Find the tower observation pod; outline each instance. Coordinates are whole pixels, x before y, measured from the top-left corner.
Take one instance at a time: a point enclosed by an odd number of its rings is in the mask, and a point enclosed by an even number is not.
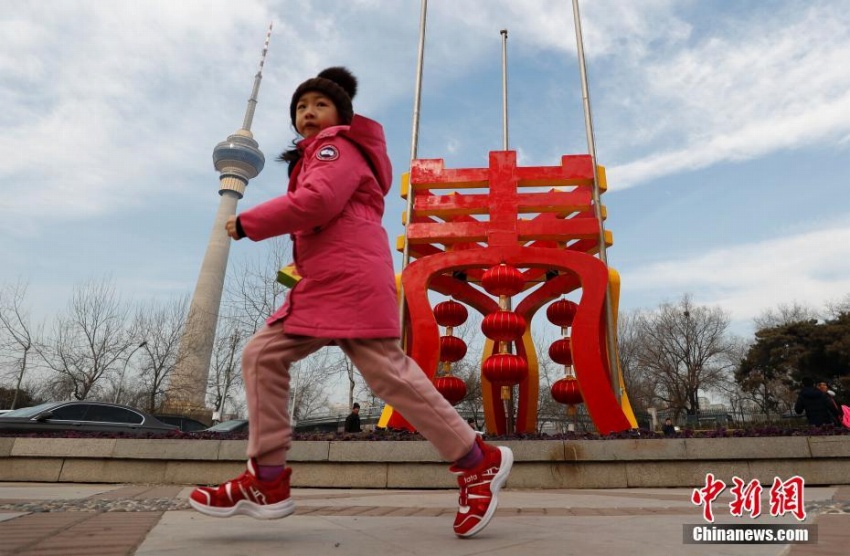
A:
[[[216,170],[220,172],[220,185],[219,194],[224,197],[231,193],[235,195],[236,200],[242,199],[249,180],[255,177],[262,171],[265,161],[264,154],[258,149],[258,144],[249,130],[244,128],[237,131],[215,147],[213,154],[213,161]]]
[[[272,29],[270,24],[264,46],[258,72],[255,76],[252,92],[245,114],[242,127],[216,146],[213,152],[214,167],[219,173],[219,187],[220,201],[207,248],[191,303],[179,349],[178,357],[166,394],[165,411],[195,416],[208,421],[211,411],[205,407],[206,389],[231,240],[224,229],[228,218],[236,214],[237,203],[244,195],[248,182],[263,170],[265,158],[250,130],[257,101],[264,63]]]

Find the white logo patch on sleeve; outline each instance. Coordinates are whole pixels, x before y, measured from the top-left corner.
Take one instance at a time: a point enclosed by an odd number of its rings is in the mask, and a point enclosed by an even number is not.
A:
[[[325,161],[331,161],[335,160],[339,157],[339,153],[338,149],[334,146],[329,144],[321,147],[317,150],[316,157],[318,160]]]

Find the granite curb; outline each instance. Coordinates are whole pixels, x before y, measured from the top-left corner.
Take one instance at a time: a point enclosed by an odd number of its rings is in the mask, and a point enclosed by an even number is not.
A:
[[[735,476],[770,482],[776,476],[804,475],[811,484],[850,485],[850,436],[807,437],[795,437],[492,441],[512,448],[516,464],[507,486],[517,488],[634,488],[676,487],[698,485],[709,471],[728,483]],[[40,438],[0,437],[0,481],[196,484],[216,484],[233,477],[244,468],[246,440]],[[423,441],[331,441],[294,441],[288,460],[298,472],[293,478],[293,486],[340,488],[452,488],[455,480],[430,444]]]

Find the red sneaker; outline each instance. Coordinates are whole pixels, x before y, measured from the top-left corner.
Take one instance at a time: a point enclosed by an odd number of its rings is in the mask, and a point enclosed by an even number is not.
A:
[[[198,487],[190,495],[189,502],[192,507],[203,514],[215,517],[230,517],[236,515],[245,515],[259,519],[280,519],[295,512],[295,506],[290,497],[290,484],[291,468],[287,467],[277,479],[268,482],[260,481],[255,474],[256,462],[252,457],[248,462],[246,471],[236,479],[224,483],[216,488],[208,487]]]
[[[513,464],[513,453],[508,447],[498,447],[486,444],[479,435],[476,440],[484,454],[484,458],[478,466],[472,469],[464,469],[453,465],[449,470],[458,476],[458,483],[460,488],[459,507],[454,523],[454,532],[460,537],[471,537],[486,527],[492,518],[498,505],[498,493],[505,482]]]

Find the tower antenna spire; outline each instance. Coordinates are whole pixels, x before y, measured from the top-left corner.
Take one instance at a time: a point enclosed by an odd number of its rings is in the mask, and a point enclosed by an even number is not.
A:
[[[243,122],[242,129],[250,131],[257,102],[257,98],[262,78],[262,73],[269,45],[274,22],[270,22],[260,61],[258,70],[255,76],[251,96],[248,101],[245,116]]]

